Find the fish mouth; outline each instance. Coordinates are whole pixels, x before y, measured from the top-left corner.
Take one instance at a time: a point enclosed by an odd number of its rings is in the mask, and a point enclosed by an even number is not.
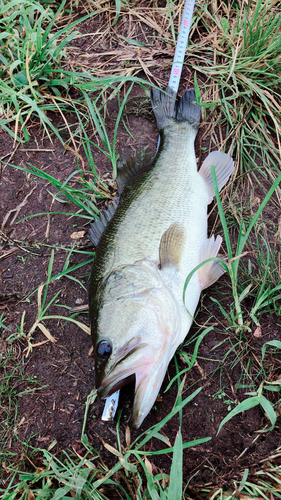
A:
[[[134,429],[138,429],[151,409],[159,392],[167,367],[169,360],[159,359],[159,351],[155,353],[148,344],[141,343],[134,346],[130,353],[123,351],[123,355],[113,366],[109,373],[103,379],[97,389],[98,395],[103,399],[109,396],[126,385],[135,382],[134,396],[131,414],[129,421],[129,426]],[[163,349],[166,347],[164,343]]]
[[[146,369],[147,365],[144,367],[139,367],[139,369],[134,368],[134,372],[129,375],[123,375],[115,380],[115,382],[110,381],[105,383],[97,389],[98,396],[105,399],[123,387],[128,385],[134,382],[134,396],[132,404],[131,414],[128,423],[132,429],[138,429],[143,421],[145,417],[150,410],[157,396],[157,392],[149,403],[149,397],[146,404],[145,399],[145,389],[148,385],[149,379],[149,370]],[[145,410],[141,407],[145,406]]]
[[[135,381],[136,384],[140,382],[143,377],[147,374],[147,368],[153,363],[155,363],[155,357],[148,344],[139,341],[139,339],[135,339],[134,345],[130,342],[123,348],[123,352],[120,356],[117,352],[116,360],[108,375],[104,377],[97,390],[98,396],[103,399],[104,399],[123,387]]]

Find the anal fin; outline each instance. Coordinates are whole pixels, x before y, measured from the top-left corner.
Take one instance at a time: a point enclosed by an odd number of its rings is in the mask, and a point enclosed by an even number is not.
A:
[[[198,272],[200,285],[202,290],[203,290],[210,286],[214,283],[226,272],[219,261],[209,261],[201,266]],[[217,257],[222,241],[221,236],[217,236],[216,240],[213,235],[211,238],[206,240],[206,241],[201,249],[200,256],[200,262],[203,262],[213,257]]]
[[[209,197],[208,203],[211,203],[215,194],[211,171],[211,165],[214,165],[216,174],[219,191],[224,187],[234,169],[234,162],[232,158],[227,154],[219,151],[215,151],[210,153],[203,163],[199,171],[199,173],[206,183],[208,187],[208,191]]]

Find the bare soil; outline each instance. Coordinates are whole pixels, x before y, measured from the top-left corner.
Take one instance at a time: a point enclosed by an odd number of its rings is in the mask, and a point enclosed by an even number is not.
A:
[[[264,433],[259,432],[269,425],[269,419],[259,406],[231,419],[217,436],[218,425],[233,406],[242,400],[240,384],[252,384],[247,372],[248,359],[256,360],[252,369],[257,381],[261,378],[259,362],[262,344],[267,341],[281,338],[280,317],[261,316],[261,338],[256,338],[251,332],[244,336],[240,347],[232,348],[238,341],[237,336],[225,328],[229,326],[210,297],[214,297],[227,309],[229,301],[229,281],[225,277],[203,294],[196,320],[189,334],[189,338],[195,335],[199,325],[213,325],[213,329],[204,339],[199,348],[197,364],[187,373],[183,397],[187,396],[201,386],[201,391],[183,410],[182,434],[184,442],[208,436],[212,438],[208,443],[184,450],[184,479],[192,485],[213,484],[226,485],[248,468],[253,475],[263,461],[281,444],[280,416],[274,430]],[[34,135],[30,142],[19,146],[12,156],[13,140],[4,132],[0,131],[0,157],[3,161],[0,183],[0,301],[0,313],[5,312],[7,330],[1,331],[1,352],[9,348],[8,336],[20,325],[22,314],[26,311],[24,331],[28,332],[37,316],[37,294],[29,295],[45,282],[52,248],[54,252],[53,276],[62,270],[67,254],[66,248],[71,248],[74,241],[70,236],[75,232],[87,230],[84,219],[61,214],[48,215],[48,212],[76,212],[76,207],[53,200],[54,189],[43,181],[14,168],[10,164],[26,167],[29,163],[63,181],[77,168],[75,155],[55,139],[51,143],[38,125],[34,124]],[[83,449],[80,442],[86,399],[94,386],[94,363],[90,336],[69,322],[51,320],[44,322],[55,339],[54,343],[48,340],[38,328],[33,334],[33,343],[37,344],[27,357],[25,338],[13,342],[14,354],[24,374],[32,380],[36,377],[40,384],[36,391],[19,396],[18,414],[23,418],[16,432],[22,441],[27,441],[33,448],[47,448],[55,439],[57,443],[52,451],[57,454],[65,448]],[[126,122],[134,138],[130,137],[121,124],[118,135],[117,150],[121,156],[130,156],[146,147],[155,151],[158,135],[155,122],[128,109]],[[117,447],[115,424],[101,422],[103,402],[96,400],[89,412],[86,429],[89,440],[109,467],[116,459],[105,449],[103,441]],[[65,277],[50,284],[48,295],[49,301],[60,289],[59,304],[72,308],[88,303],[87,289],[91,263],[73,273],[85,284],[85,290],[76,282]],[[169,381],[177,372],[173,361],[169,368],[162,387],[161,396],[142,425],[141,432],[164,418],[174,405],[177,394],[177,382],[168,392],[164,392]],[[121,397],[121,435],[125,446],[125,428],[130,409],[131,390],[123,389]],[[151,459],[156,470],[169,473],[172,456],[160,455]],[[173,444],[179,424],[179,419],[176,415],[162,430]],[[112,139],[117,109],[116,101],[108,108],[107,130]],[[95,151],[95,161],[102,176],[111,170],[110,164],[101,153]],[[86,251],[95,251],[86,234],[76,242],[76,248]],[[70,266],[89,260],[89,255],[72,253]],[[182,77],[181,88],[189,88],[193,75],[186,69]],[[19,441],[11,438],[5,445],[12,451],[21,452]],[[68,311],[54,304],[47,313],[69,315]],[[205,129],[204,124],[196,141],[196,152],[199,157],[202,136]],[[76,318],[88,325],[88,313],[83,311]],[[162,448],[163,444],[154,440],[148,444],[151,450]],[[187,368],[182,357],[178,356],[179,371]],[[21,386],[21,391],[36,387],[32,381]],[[161,77],[168,81],[169,71],[161,70]],[[187,353],[192,354],[194,343],[184,348]],[[276,359],[270,359],[272,371],[276,370]],[[274,402],[278,395],[274,393],[267,396]],[[56,123],[60,125],[60,116],[52,116]],[[88,21],[85,31],[90,32],[92,24]],[[243,353],[238,361],[235,355],[243,349]],[[41,214],[20,222],[23,217]],[[137,437],[138,432],[134,431],[131,438]]]

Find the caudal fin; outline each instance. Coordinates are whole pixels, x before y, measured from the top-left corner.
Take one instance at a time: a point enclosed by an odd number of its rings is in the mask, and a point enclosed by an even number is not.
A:
[[[188,91],[184,92],[179,102],[177,113],[177,121],[187,121],[196,131],[199,127],[201,116],[201,107],[197,103],[196,95],[193,89],[189,89]]]
[[[151,100],[152,108],[156,118],[159,131],[166,127],[171,121],[171,120],[176,118],[176,100],[177,94],[173,89],[168,86],[165,92],[158,90],[160,89],[152,88],[151,93]]]
[[[151,100],[152,106],[157,122],[157,126],[160,132],[163,129],[173,121],[186,122],[196,130],[198,129],[201,116],[201,109],[197,102],[194,90],[189,90],[184,93],[177,105],[176,92],[174,91],[168,86],[165,92],[159,90],[154,88],[151,91]]]

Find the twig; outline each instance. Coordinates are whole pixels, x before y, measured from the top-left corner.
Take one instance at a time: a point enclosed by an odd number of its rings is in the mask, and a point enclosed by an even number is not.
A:
[[[18,214],[20,211],[25,205],[26,204],[29,197],[37,187],[37,184],[35,184],[35,185],[31,190],[26,196],[22,202],[15,208],[10,210],[5,216],[1,226],[1,228],[2,232],[4,228],[8,219],[13,212],[16,212],[11,222],[10,221],[10,226],[13,224],[18,215]]]

